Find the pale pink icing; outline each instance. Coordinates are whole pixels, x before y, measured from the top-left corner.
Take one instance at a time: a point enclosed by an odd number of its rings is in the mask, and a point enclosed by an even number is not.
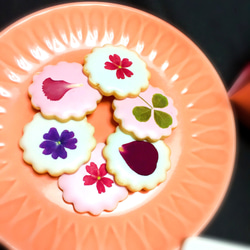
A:
[[[118,202],[124,200],[128,196],[128,192],[126,188],[116,185],[114,181],[111,187],[105,187],[105,193],[98,193],[97,189],[96,184],[90,185],[84,185],[83,177],[90,174],[86,170],[86,166],[90,164],[90,162],[94,162],[99,168],[105,161],[102,155],[102,151],[105,145],[104,143],[98,143],[95,149],[92,153],[90,161],[84,165],[79,168],[78,171],[71,175],[65,174],[61,176],[58,180],[58,186],[62,189],[63,193],[63,198],[67,203],[72,203],[76,211],[81,213],[88,212],[94,215],[99,215],[103,210],[110,211],[115,209],[118,204]],[[114,180],[113,176],[107,173],[104,177]]]
[[[98,91],[89,86],[87,78],[82,71],[82,65],[78,63],[59,62],[57,65],[50,65],[45,67],[42,72],[34,76],[33,81],[29,88],[29,94],[31,95],[31,99],[32,105],[36,108],[41,110],[42,114],[48,117],[54,117],[59,119],[64,120],[71,118],[77,118],[75,119],[83,118],[87,114],[91,113],[95,110],[97,106],[97,102],[101,100],[102,96]],[[73,88],[64,95],[60,100],[56,101],[52,101],[47,98],[44,93],[42,89],[42,85],[43,81],[48,78],[69,82],[71,84],[82,84],[82,86]]]
[[[140,93],[139,97],[133,98],[128,98],[121,100],[114,100],[113,102],[114,114],[114,118],[119,121],[120,125],[127,131],[133,133],[135,137],[141,140],[148,139],[154,141],[158,140],[170,135],[173,127],[174,129],[177,125],[177,109],[173,105],[173,101],[170,97],[166,96],[164,92],[161,89],[150,86],[146,91]],[[153,111],[149,120],[145,122],[141,122],[136,119],[132,112],[133,108],[137,106],[142,106],[149,107],[140,97],[141,97],[145,100],[152,105],[152,96],[157,93],[161,94],[168,98],[168,103],[167,107],[163,108],[155,108],[155,110],[159,110],[168,113],[172,118],[172,124],[167,128],[162,128],[157,125],[154,119]]]

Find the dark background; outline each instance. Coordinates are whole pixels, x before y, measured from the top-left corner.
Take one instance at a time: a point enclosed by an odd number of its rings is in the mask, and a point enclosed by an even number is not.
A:
[[[136,1],[128,0],[110,1],[108,2],[118,3],[134,7],[143,10],[161,18],[176,27],[191,39],[206,55],[213,64],[225,85],[227,91],[230,88],[242,69],[250,60],[250,0],[142,0]],[[238,137],[238,148],[234,174],[226,197],[215,217],[202,233],[202,235],[240,243],[250,244],[250,130],[236,118],[237,133]],[[54,5],[74,1],[44,0],[0,0],[0,28],[1,30],[20,18],[37,10]]]

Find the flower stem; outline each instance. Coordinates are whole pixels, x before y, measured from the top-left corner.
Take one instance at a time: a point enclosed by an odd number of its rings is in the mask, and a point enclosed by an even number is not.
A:
[[[74,88],[83,86],[83,84],[72,84],[67,87],[69,88]]]
[[[138,97],[148,105],[151,109],[152,111],[153,108],[146,100],[139,95]]]

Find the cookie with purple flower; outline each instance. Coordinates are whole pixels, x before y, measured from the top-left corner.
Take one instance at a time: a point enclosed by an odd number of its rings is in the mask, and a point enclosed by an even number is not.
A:
[[[25,162],[32,165],[33,169],[40,174],[48,172],[52,176],[59,176],[64,173],[74,173],[80,166],[88,161],[96,144],[96,141],[93,135],[94,133],[94,127],[88,123],[86,118],[80,121],[71,120],[67,122],[62,123],[54,119],[47,120],[40,113],[34,115],[33,120],[24,127],[24,132],[19,144],[23,151],[23,158]]]

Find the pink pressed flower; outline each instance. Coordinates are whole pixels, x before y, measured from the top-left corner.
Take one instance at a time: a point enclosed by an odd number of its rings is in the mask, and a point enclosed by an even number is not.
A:
[[[100,168],[98,169],[97,165],[93,162],[91,162],[89,166],[88,164],[86,167],[86,171],[91,175],[86,175],[83,177],[84,185],[92,185],[96,183],[96,186],[99,194],[105,192],[105,186],[110,187],[112,186],[113,180],[110,179],[106,177],[104,177],[107,173],[106,168],[106,164],[101,164]]]
[[[109,58],[111,62],[105,62],[105,67],[103,68],[110,70],[116,70],[116,75],[118,79],[125,79],[125,74],[127,77],[131,77],[133,74],[134,73],[127,69],[128,66],[129,68],[132,64],[132,62],[128,60],[130,59],[125,58],[121,60],[121,58],[116,54],[112,55],[114,56],[110,55]]]

